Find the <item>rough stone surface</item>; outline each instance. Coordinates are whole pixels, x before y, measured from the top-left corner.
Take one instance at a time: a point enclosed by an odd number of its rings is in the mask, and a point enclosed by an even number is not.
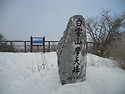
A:
[[[86,57],[86,40],[85,23],[84,18],[80,15],[74,15],[76,16],[72,16],[69,21],[66,29],[64,32],[63,36],[59,42],[57,49],[58,63],[60,79],[61,79],[61,83],[64,84],[80,82],[85,81],[86,77],[86,66],[87,62]]]

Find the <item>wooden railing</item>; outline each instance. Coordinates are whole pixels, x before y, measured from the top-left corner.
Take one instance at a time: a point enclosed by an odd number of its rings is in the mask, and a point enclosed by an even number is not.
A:
[[[6,40],[8,41],[0,41],[0,52],[39,52],[43,52],[43,46],[41,46],[37,45],[32,47],[32,51],[31,50],[31,41],[22,41],[18,40],[12,41]],[[49,52],[56,51],[58,43],[58,41],[45,41],[45,52]],[[86,44],[87,48],[87,52],[94,53],[96,52],[94,52],[96,48],[94,48],[94,43],[92,42],[87,42],[87,46]]]
[[[31,41],[21,41],[17,40],[13,41],[6,40],[8,41],[0,41],[0,51],[3,52],[31,52]],[[58,41],[45,41],[45,52],[56,51],[58,43]],[[37,45],[37,46],[32,47],[32,52],[43,52],[43,46],[41,46]]]

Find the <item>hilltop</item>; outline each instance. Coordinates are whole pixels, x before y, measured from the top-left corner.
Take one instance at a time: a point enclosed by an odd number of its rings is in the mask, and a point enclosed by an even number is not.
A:
[[[87,54],[87,69],[86,74],[87,78],[85,82],[78,83],[72,84],[61,85],[58,73],[57,56],[55,52],[52,52],[48,53],[44,53],[46,54],[40,53],[0,53],[0,93],[3,94],[125,94],[125,70],[123,70],[118,67],[116,62],[112,60],[96,56],[91,54]]]

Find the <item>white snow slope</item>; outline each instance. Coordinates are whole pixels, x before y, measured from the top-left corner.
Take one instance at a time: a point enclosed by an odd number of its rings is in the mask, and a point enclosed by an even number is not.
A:
[[[91,54],[87,54],[87,72],[86,74],[87,78],[85,82],[83,82],[72,84],[61,85],[58,73],[57,57],[55,52],[50,52],[52,53],[44,53],[46,54],[40,53],[0,53],[0,94],[125,94],[125,70],[123,70],[119,68],[113,63],[114,61],[107,59],[102,58]]]

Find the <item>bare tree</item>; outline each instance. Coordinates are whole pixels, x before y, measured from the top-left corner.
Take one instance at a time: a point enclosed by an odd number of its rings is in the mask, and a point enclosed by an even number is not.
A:
[[[123,69],[125,69],[125,32],[122,32],[121,35],[120,39],[116,40],[112,45],[113,46],[108,46],[109,54],[110,52],[110,57],[112,57],[112,59],[116,60],[119,64],[119,66]]]
[[[110,11],[103,10],[101,13],[100,17],[92,18],[87,18],[86,23],[86,28],[87,32],[90,36],[94,44],[95,52],[96,53],[93,53],[98,55],[98,52],[101,52],[101,56],[104,56],[107,52],[108,54],[107,50],[107,46],[112,44],[110,43],[115,40],[119,39],[120,35],[121,28],[120,28],[122,25],[125,19],[125,14],[124,14],[121,16],[117,16],[113,17],[109,15]]]
[[[9,43],[5,42],[6,40],[6,39],[1,33],[0,35],[0,52],[9,52],[14,50],[14,47],[10,45],[7,44]]]
[[[5,40],[7,39],[1,34],[0,35],[0,41]]]

